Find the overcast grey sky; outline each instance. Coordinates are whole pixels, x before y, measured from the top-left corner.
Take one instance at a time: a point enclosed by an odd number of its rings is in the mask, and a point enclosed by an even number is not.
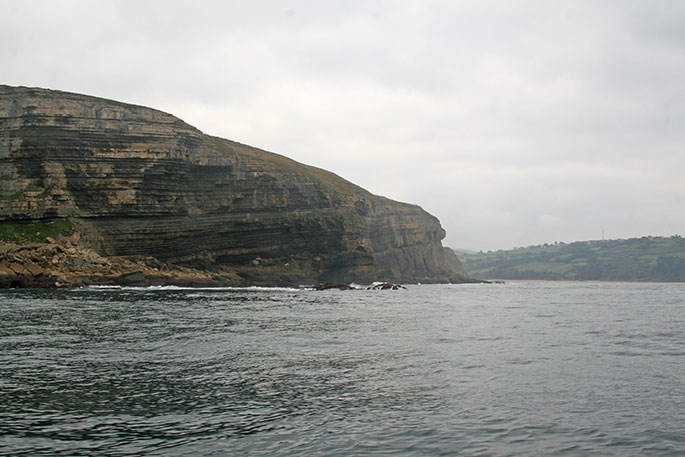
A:
[[[489,250],[549,242],[607,238],[685,234],[685,1],[579,1],[347,1],[0,1],[0,83],[60,89],[149,106],[172,113],[207,133],[254,145],[333,172],[382,196],[418,204],[439,218],[448,234],[444,244],[454,247]]]

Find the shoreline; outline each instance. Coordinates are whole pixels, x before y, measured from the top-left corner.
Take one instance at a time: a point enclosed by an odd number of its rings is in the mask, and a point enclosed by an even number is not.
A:
[[[246,267],[218,267],[208,270],[166,263],[151,257],[128,258],[118,257],[104,257],[89,247],[78,231],[68,236],[58,235],[53,238],[47,236],[43,241],[22,243],[0,242],[0,289],[44,288],[72,288],[94,286],[124,286],[138,287],[171,286],[200,288],[219,287],[279,287],[298,288],[304,285],[315,287],[327,284],[295,270],[288,270],[278,266],[264,267],[260,266]],[[406,283],[458,283],[426,278],[416,281],[402,281]],[[478,283],[485,282],[465,277],[463,283]],[[383,278],[373,278],[377,281],[394,283]]]

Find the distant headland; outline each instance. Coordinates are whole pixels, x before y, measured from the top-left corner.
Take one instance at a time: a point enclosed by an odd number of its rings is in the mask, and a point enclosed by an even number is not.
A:
[[[205,134],[172,115],[148,108],[89,96],[36,88],[0,86],[0,287],[42,287],[99,284],[147,285],[168,284],[203,286],[288,285],[334,282],[444,283],[471,282],[453,252],[440,244],[446,234],[437,219],[417,206],[379,197],[325,170],[301,164],[280,155]]]

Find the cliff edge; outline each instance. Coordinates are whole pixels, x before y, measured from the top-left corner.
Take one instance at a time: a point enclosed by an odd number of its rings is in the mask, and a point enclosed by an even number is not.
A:
[[[160,282],[173,283],[184,275],[219,284],[294,284],[323,281],[456,282],[471,281],[464,271],[456,271],[440,243],[445,234],[437,219],[417,206],[378,197],[332,173],[293,161],[280,155],[205,134],[172,115],[152,109],[99,98],[44,89],[0,86],[0,234],[9,233],[0,252],[0,275],[21,275],[8,266],[23,249],[30,264],[43,269],[31,278],[45,277],[69,282],[70,277],[85,283],[127,282],[121,278],[139,270],[148,278],[159,272]],[[48,239],[39,231],[20,237],[32,223],[47,227],[55,223],[67,224],[70,230]],[[67,249],[72,257],[83,251],[97,255],[97,263],[65,268]],[[35,250],[27,253],[26,242],[32,241]]]

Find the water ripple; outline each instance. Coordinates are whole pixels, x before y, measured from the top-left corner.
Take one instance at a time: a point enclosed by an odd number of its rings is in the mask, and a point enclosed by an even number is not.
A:
[[[684,455],[682,425],[685,421],[683,300],[685,285],[673,284],[519,283],[505,286],[415,286],[391,295],[369,291],[324,293],[292,289],[82,289],[66,291],[3,291],[0,303],[0,456],[135,455],[309,455],[313,456],[420,455]]]

